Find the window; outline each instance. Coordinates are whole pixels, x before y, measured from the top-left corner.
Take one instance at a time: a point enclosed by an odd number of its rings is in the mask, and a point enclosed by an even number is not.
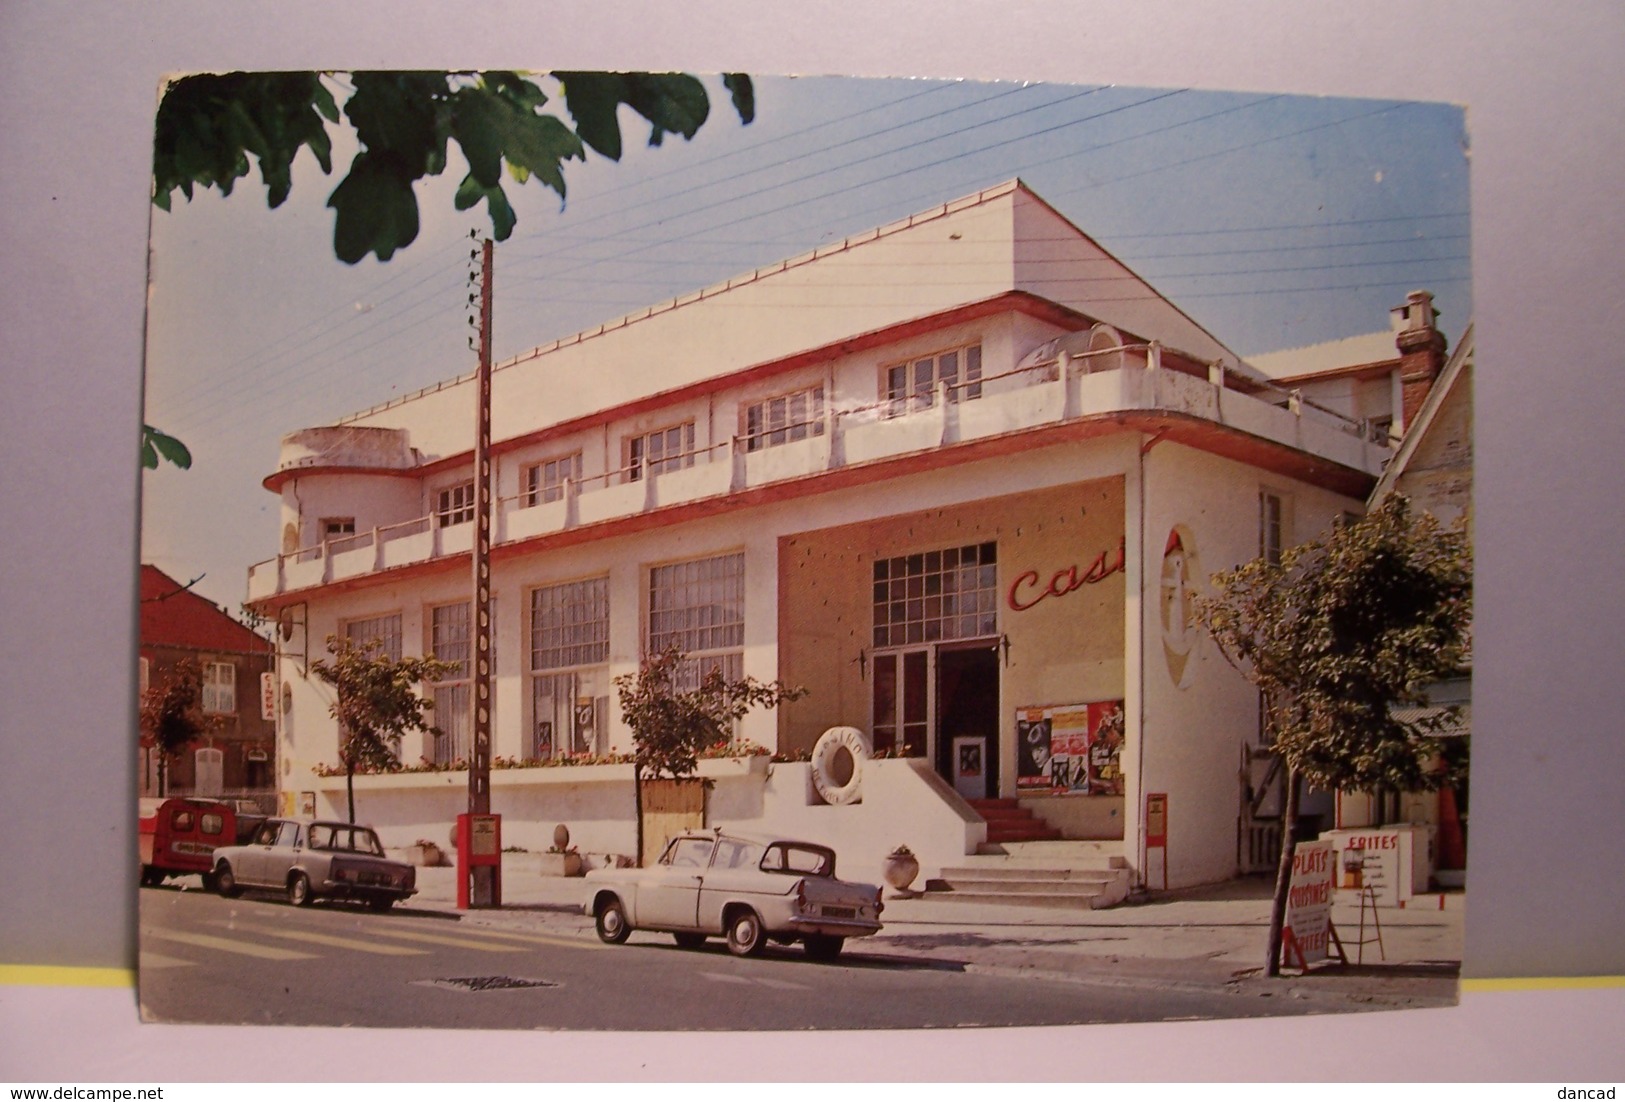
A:
[[[696,686],[702,674],[716,667],[731,681],[743,676],[744,602],[744,553],[735,553],[712,558],[656,567],[650,571],[648,649],[652,655],[676,645],[690,660],[680,688]]]
[[[433,704],[430,717],[433,726],[442,732],[434,740],[432,759],[435,764],[448,765],[460,758],[466,760],[469,753],[471,720],[470,683],[472,650],[470,604],[463,602],[430,609],[430,651],[435,658],[458,665],[440,681],[426,687]]]
[[[444,527],[470,522],[474,519],[475,509],[475,483],[471,480],[464,483],[439,490],[436,497],[435,517],[437,525]]]
[[[992,542],[877,560],[873,567],[873,646],[888,647],[990,636],[997,633],[997,544]]]
[[[354,645],[362,647],[375,640],[382,644],[380,654],[392,661],[400,661],[402,653],[401,617],[399,613],[348,622],[344,627],[344,636]]]
[[[321,519],[319,523],[321,538],[324,542],[337,540],[356,535],[356,523],[354,517],[328,517]]]
[[[528,466],[522,472],[522,500],[525,507],[561,500],[564,496],[566,481],[580,481],[583,456],[578,452],[571,455]]]
[[[631,438],[627,442],[626,481],[636,481],[642,479],[646,469],[651,475],[693,466],[694,460],[695,432],[694,422],[690,422]]]
[[[747,452],[752,452],[824,434],[824,389],[822,385],[748,405],[745,410],[744,438]]]
[[[607,673],[609,612],[607,579],[600,578],[545,587],[532,591],[530,631],[533,717],[529,756],[541,759],[574,754],[601,753],[607,751]]]
[[[1280,495],[1267,491],[1261,491],[1259,496],[1260,508],[1260,557],[1271,564],[1280,564],[1283,547],[1284,519],[1285,508],[1283,499]]]
[[[236,670],[234,664],[227,662],[205,662],[202,671],[202,708],[206,714],[229,714],[236,712],[235,692]]]
[[[980,345],[976,344],[886,367],[883,375],[888,417],[934,407],[938,385],[948,386],[948,401],[955,402],[978,399],[982,394],[982,366]]]

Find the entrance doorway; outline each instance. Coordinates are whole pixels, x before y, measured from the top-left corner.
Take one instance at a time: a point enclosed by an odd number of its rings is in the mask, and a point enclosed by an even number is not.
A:
[[[978,799],[998,794],[999,727],[999,677],[996,639],[984,639],[883,652],[874,656],[872,733],[875,751],[900,756],[929,758],[936,770],[967,798]]]

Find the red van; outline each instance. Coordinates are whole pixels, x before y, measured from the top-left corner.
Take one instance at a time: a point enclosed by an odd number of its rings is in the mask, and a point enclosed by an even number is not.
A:
[[[217,847],[237,844],[238,824],[237,813],[227,804],[205,799],[177,797],[159,801],[142,799],[139,827],[141,886],[156,886],[169,877],[196,874],[203,875],[206,887],[212,887],[213,852]]]

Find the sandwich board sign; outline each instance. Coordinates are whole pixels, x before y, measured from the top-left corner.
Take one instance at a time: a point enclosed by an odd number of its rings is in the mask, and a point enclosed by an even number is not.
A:
[[[1312,964],[1328,959],[1335,936],[1331,918],[1335,879],[1332,842],[1321,840],[1295,844],[1282,942],[1282,952],[1286,962],[1305,970]]]

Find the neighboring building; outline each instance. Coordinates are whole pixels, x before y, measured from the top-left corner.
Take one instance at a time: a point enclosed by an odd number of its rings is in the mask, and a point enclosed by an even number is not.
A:
[[[1472,490],[1474,464],[1472,382],[1474,351],[1473,327],[1469,325],[1431,387],[1416,403],[1410,423],[1396,453],[1370,497],[1372,506],[1393,491],[1406,495],[1417,510],[1430,513],[1444,524],[1463,523],[1471,539],[1473,531]],[[1428,827],[1433,835],[1432,866],[1441,885],[1458,886],[1465,878],[1469,787],[1466,783],[1434,793],[1379,793],[1375,799],[1343,793],[1338,802],[1338,826],[1355,827],[1405,821]],[[1460,677],[1431,686],[1428,695],[1433,709],[1456,705],[1458,712],[1451,734],[1464,748],[1471,731],[1471,670]]]
[[[494,379],[494,747],[492,799],[507,841],[542,850],[562,820],[584,853],[633,852],[629,768],[552,762],[630,750],[611,681],[671,642],[710,666],[807,687],[802,701],[742,720],[738,735],[779,757],[706,762],[708,823],[800,832],[835,844],[846,866],[870,876],[887,850],[907,842],[930,874],[988,840],[989,796],[1017,800],[1060,838],[1098,841],[1142,877],[1178,886],[1224,879],[1238,871],[1238,760],[1260,744],[1258,695],[1192,626],[1188,599],[1210,573],[1309,538],[1363,506],[1392,452],[1383,418],[1396,418],[1402,356],[1360,375],[1274,384],[1016,181],[637,313],[499,364]],[[409,740],[400,757],[420,770],[357,779],[358,809],[394,846],[441,834],[465,804],[468,676],[474,384],[466,376],[327,426],[289,434],[266,488],[282,497],[281,554],[249,571],[250,603],[281,623],[283,802],[334,811],[343,801],[336,731],[321,684],[305,675],[330,635],[383,639],[389,650],[466,661],[458,674],[427,688],[445,736]],[[857,726],[884,757],[863,769],[861,803],[829,807],[813,792],[804,760],[829,727]]]
[[[262,715],[262,677],[274,672],[273,647],[268,641],[152,565],[142,565],[140,579],[139,687],[142,693],[163,683],[177,664],[187,659],[197,664],[202,681],[201,708],[207,730],[192,746],[171,758],[161,793],[158,753],[144,738],[140,744],[140,796],[200,795],[253,801],[267,811],[274,807],[276,788],[276,724]]]

